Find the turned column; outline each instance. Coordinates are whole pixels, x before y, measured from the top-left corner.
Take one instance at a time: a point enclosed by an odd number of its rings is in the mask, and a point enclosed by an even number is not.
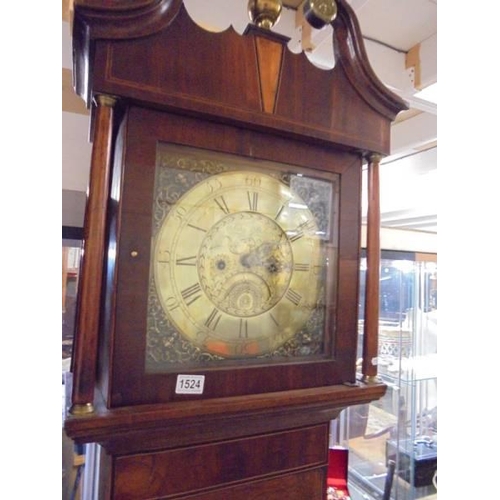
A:
[[[84,223],[84,237],[77,311],[75,339],[72,364],[73,368],[72,404],[70,410],[72,414],[90,413],[94,411],[93,401],[96,378],[99,320],[106,234],[106,210],[110,184],[111,160],[113,125],[113,108],[117,99],[104,95],[100,95],[95,98],[96,108],[95,116],[94,137],[91,160],[89,184]]]
[[[374,154],[369,158],[368,173],[368,199],[366,256],[367,261],[364,324],[362,375],[365,382],[374,382],[377,378],[378,346],[379,313],[380,247],[380,204],[379,171],[381,156]]]

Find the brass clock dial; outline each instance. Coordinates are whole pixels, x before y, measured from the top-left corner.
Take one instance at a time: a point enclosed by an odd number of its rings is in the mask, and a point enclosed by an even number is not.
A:
[[[219,173],[201,180],[182,195],[163,220],[154,241],[153,254],[154,281],[159,301],[167,318],[184,339],[200,350],[226,358],[256,357],[273,351],[295,335],[309,319],[317,304],[321,282],[321,273],[317,270],[322,267],[321,239],[317,221],[305,202],[293,189],[271,175],[251,170],[239,170]]]

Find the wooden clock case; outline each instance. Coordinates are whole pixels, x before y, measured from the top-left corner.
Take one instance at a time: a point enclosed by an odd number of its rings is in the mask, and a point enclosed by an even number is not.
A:
[[[98,443],[103,449],[99,479],[100,499],[201,498],[323,499],[326,493],[329,423],[345,407],[378,399],[386,392],[383,383],[365,383],[356,378],[357,321],[361,220],[361,166],[389,153],[390,123],[407,106],[380,83],[368,64],[355,15],[345,0],[338,0],[338,15],[334,23],[335,69],[327,71],[314,67],[303,54],[291,54],[282,36],[250,26],[242,36],[230,28],[220,33],[208,33],[192,22],[181,0],[143,0],[139,1],[76,0],[73,21],[75,91],[92,107],[91,134],[93,145],[73,366],[73,388],[64,430],[78,443]],[[144,324],[151,238],[151,194],[157,144],[170,143],[338,174],[340,181],[336,283],[337,299],[328,313],[336,317],[328,350],[323,358],[290,363],[212,368],[209,372],[214,381],[201,396],[176,394],[174,373],[149,374],[144,372]]]

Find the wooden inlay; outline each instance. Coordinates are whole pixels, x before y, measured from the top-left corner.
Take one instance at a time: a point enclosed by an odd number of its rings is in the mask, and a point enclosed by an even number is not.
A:
[[[280,76],[283,51],[283,44],[263,37],[255,36],[260,84],[263,111],[269,113],[273,113],[275,105],[278,89]]]

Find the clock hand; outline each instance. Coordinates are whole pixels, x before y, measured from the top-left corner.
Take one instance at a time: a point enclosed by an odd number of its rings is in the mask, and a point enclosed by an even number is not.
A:
[[[267,242],[261,245],[251,252],[245,254],[240,257],[240,262],[242,266],[248,268],[257,267],[264,267],[271,273],[279,272],[282,266],[280,260],[275,256],[276,252],[279,248],[279,244],[274,244]]]

